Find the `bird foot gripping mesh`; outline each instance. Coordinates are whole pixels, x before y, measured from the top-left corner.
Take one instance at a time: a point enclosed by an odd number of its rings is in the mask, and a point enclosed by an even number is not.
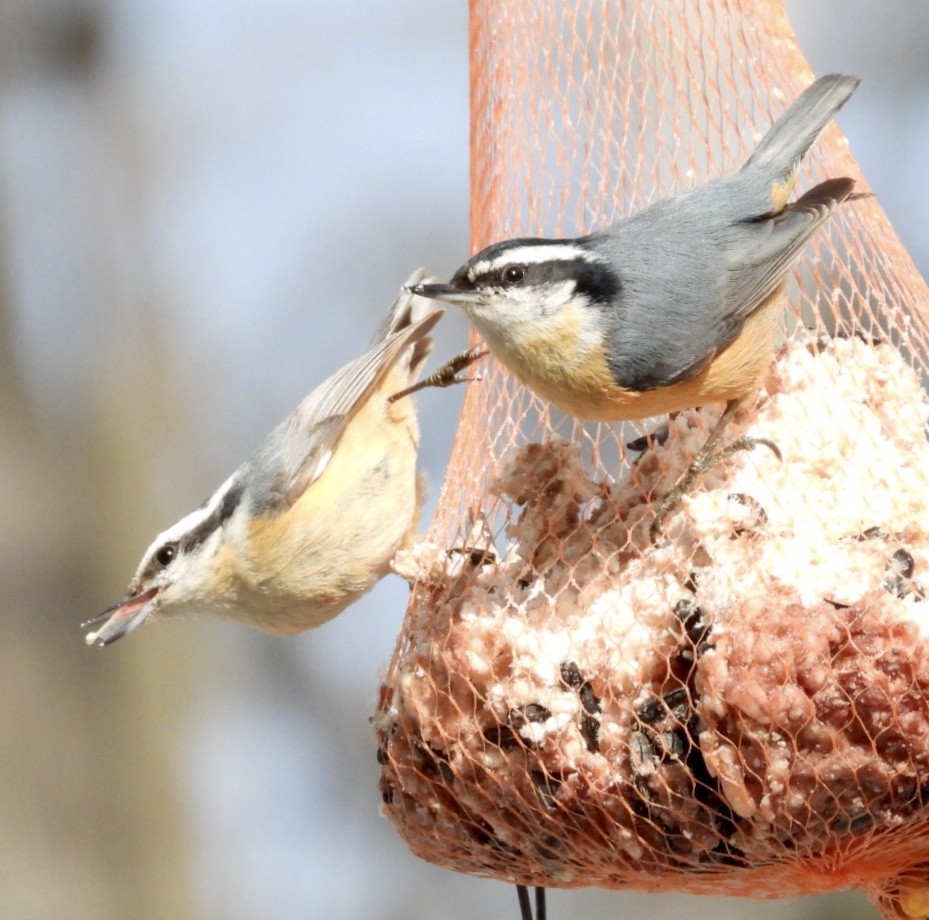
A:
[[[864,887],[886,917],[929,917],[929,450],[925,391],[927,292],[875,202],[868,199],[843,208],[809,248],[789,297],[786,335],[754,404],[737,416],[729,433],[774,441],[781,456],[763,446],[733,454],[710,470],[667,520],[654,545],[648,531],[658,503],[702,445],[720,407],[683,411],[661,429],[581,425],[556,414],[494,366],[469,390],[437,515],[426,540],[397,557],[397,569],[413,583],[412,598],[375,714],[385,811],[416,855],[457,870],[533,885],[623,887],[776,897],[848,887]],[[810,78],[778,3],[494,3],[472,3],[474,247],[519,234],[564,234],[600,226],[675,187],[692,184],[741,163],[758,134]],[[857,174],[840,138],[832,129],[811,157],[814,177]]]

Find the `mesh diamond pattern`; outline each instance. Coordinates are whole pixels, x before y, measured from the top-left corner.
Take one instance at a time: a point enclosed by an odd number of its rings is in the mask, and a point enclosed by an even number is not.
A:
[[[776,442],[783,459],[764,449],[734,455],[709,473],[671,516],[655,546],[647,536],[655,505],[698,451],[721,407],[711,406],[634,424],[597,427],[562,416],[490,361],[467,393],[439,508],[426,539],[396,561],[413,585],[412,598],[375,716],[385,811],[416,855],[452,869],[533,885],[622,887],[776,897],[848,887],[863,887],[886,918],[929,917],[929,453],[926,392],[928,292],[874,198],[842,206],[805,250],[785,299],[782,340],[756,402],[740,414],[727,436],[749,433]],[[778,0],[472,0],[472,248],[517,235],[570,236],[603,226],[659,198],[740,166],[771,122],[812,78]],[[867,190],[837,126],[832,125],[806,160],[799,190],[831,176],[851,175]]]

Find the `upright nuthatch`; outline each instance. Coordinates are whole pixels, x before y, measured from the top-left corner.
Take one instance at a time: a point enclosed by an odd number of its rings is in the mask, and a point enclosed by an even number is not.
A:
[[[243,623],[271,633],[285,635],[313,628],[336,616],[383,577],[396,550],[409,539],[417,528],[423,487],[416,471],[419,432],[413,399],[391,397],[412,386],[434,344],[427,335],[443,313],[433,302],[405,290],[390,309],[369,350],[325,380],[201,506],[157,536],[143,556],[125,597],[83,626],[103,625],[86,635],[87,644],[108,645],[154,615],[209,614]],[[421,270],[409,279],[408,286],[423,280]]]
[[[592,421],[632,420],[715,402],[726,402],[727,408],[697,460],[705,467],[709,451],[741,401],[754,394],[773,352],[777,307],[788,274],[805,243],[837,206],[852,196],[854,180],[842,177],[825,181],[788,205],[802,159],[860,82],[856,77],[829,74],[801,94],[762,139],[740,171],[665,200],[591,235],[569,240],[522,238],[496,243],[476,254],[457,271],[449,284],[416,284],[415,293],[462,306],[493,352],[524,384],[569,414]]]

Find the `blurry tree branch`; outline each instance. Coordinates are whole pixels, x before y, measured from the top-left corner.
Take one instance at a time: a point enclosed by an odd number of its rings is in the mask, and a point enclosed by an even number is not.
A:
[[[139,453],[125,450],[127,402],[113,377],[106,392],[84,393],[66,431],[41,414],[31,399],[16,342],[17,309],[12,258],[19,242],[9,203],[0,191],[0,498],[5,526],[0,538],[0,594],[5,598],[4,640],[0,647],[0,727],[7,756],[0,760],[0,862],[5,866],[0,909],[3,917],[185,918],[192,915],[178,788],[179,719],[186,682],[168,671],[185,666],[183,656],[166,641],[107,656],[85,647],[77,624],[102,603],[100,587],[119,540],[146,504],[118,500],[127,493],[100,473],[116,467],[123,482],[140,482]],[[104,3],[57,0],[6,0],[0,6],[0,116],[6,102],[29,105],[66,86],[65,106],[71,119],[82,119],[91,137],[111,130],[120,113],[109,112],[99,98],[109,76],[100,66],[101,37],[107,8]],[[99,213],[87,213],[65,228],[71,239],[82,243],[87,233],[104,235],[113,229]],[[103,200],[109,176],[84,169],[100,187],[86,201]],[[61,183],[80,181],[80,168],[54,179]],[[73,120],[56,125],[63,140],[79,144],[66,134]],[[113,304],[94,304],[100,316],[114,315]],[[99,290],[116,290],[118,285],[102,283]]]

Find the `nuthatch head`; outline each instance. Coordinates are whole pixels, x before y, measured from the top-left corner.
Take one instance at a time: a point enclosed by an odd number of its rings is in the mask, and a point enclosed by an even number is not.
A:
[[[337,615],[387,574],[394,552],[410,538],[418,524],[422,488],[416,469],[419,432],[412,398],[390,399],[415,381],[433,345],[427,334],[443,313],[434,303],[405,290],[391,307],[369,350],[325,380],[201,506],[158,535],[144,554],[125,597],[84,626],[103,625],[86,635],[87,644],[107,645],[156,615],[212,614],[277,634],[290,634],[313,628]],[[409,279],[408,286],[423,280],[421,270]]]
[[[753,394],[773,352],[775,309],[787,275],[807,240],[839,204],[852,196],[853,180],[841,177],[821,183],[791,204],[787,203],[803,157],[860,82],[854,77],[832,74],[813,83],[781,116],[740,171],[660,202],[597,233],[570,240],[514,239],[488,246],[463,265],[448,284],[418,284],[414,292],[463,307],[495,355],[525,384],[569,414],[595,421],[632,420],[713,402],[733,402]]]

